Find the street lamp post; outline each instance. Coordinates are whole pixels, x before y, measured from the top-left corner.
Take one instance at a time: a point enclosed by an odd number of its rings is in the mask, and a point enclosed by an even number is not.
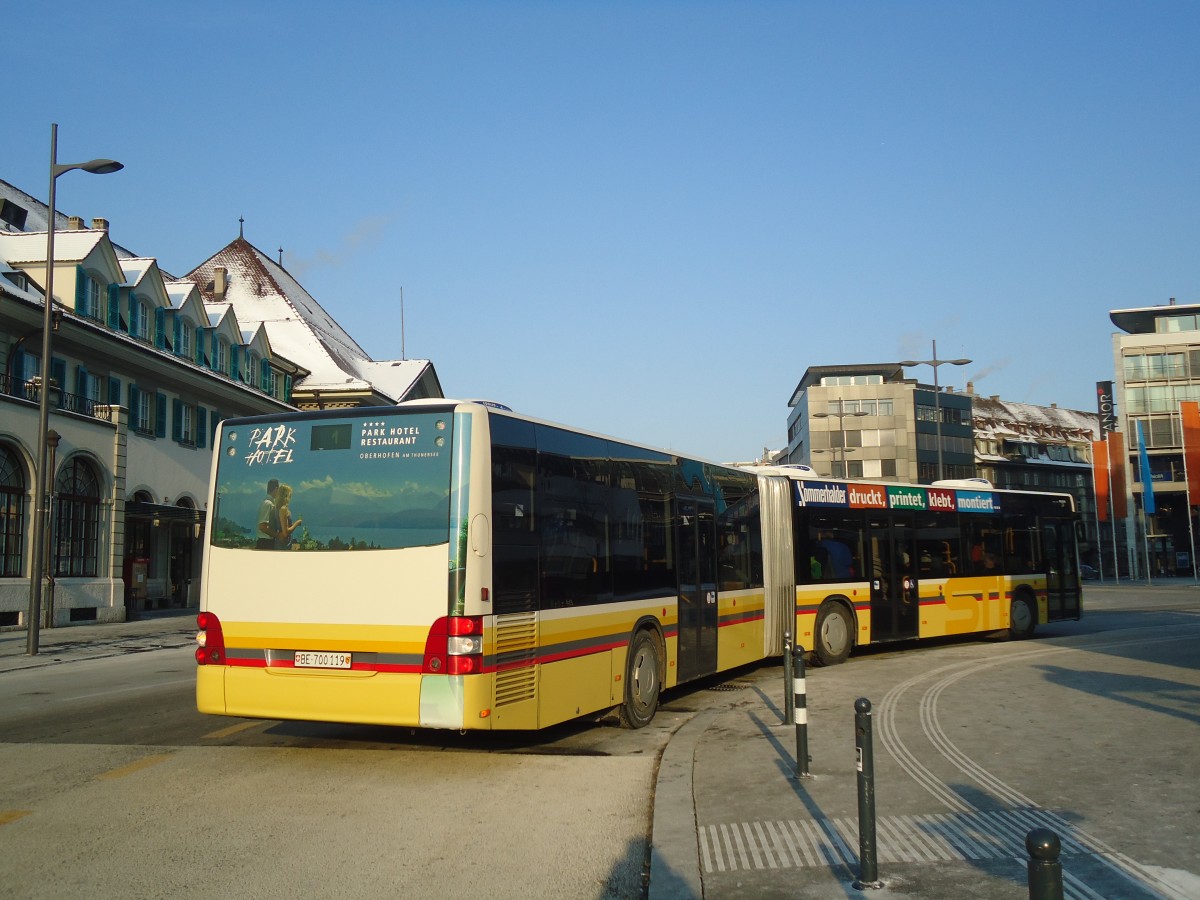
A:
[[[906,360],[899,363],[900,367],[911,367],[919,365],[929,365],[934,369],[935,417],[937,452],[937,480],[941,480],[943,476],[942,426],[940,412],[940,388],[938,378],[938,367],[947,364],[959,366],[971,364],[972,360],[964,358],[946,360],[937,358],[936,340],[932,340],[932,347],[933,351],[931,360]]]
[[[51,129],[50,167],[44,312],[40,369],[37,465],[35,474],[34,515],[30,579],[30,593],[27,628],[27,655],[38,655],[42,592],[45,565],[46,529],[48,518],[48,475],[47,470],[51,363],[53,320],[53,295],[56,179],[67,171],[80,170],[96,174],[108,174],[124,168],[121,163],[108,159],[94,159],[84,163],[62,164],[57,163],[57,123]]]
[[[846,434],[844,424],[844,418],[848,416],[861,417],[869,414],[862,411],[846,411],[844,405],[844,399],[840,398],[837,400],[838,406],[838,412],[813,413],[812,418],[820,419],[834,417],[838,418],[838,425],[841,437],[839,449],[840,453],[836,455],[841,465],[841,474],[834,477],[847,477],[845,465],[846,441]]]

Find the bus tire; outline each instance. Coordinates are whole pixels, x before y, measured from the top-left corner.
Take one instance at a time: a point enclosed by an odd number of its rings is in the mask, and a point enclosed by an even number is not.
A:
[[[1010,626],[1008,632],[1010,639],[1017,640],[1027,639],[1033,636],[1037,623],[1037,607],[1029,593],[1021,592],[1013,597],[1010,608]]]
[[[851,615],[847,607],[837,601],[828,601],[822,605],[818,613],[814,633],[814,656],[819,665],[828,666],[839,664],[847,659],[853,647],[855,631]]]
[[[643,728],[651,722],[657,709],[661,687],[661,675],[659,645],[654,635],[647,628],[635,632],[629,648],[626,669],[624,699],[619,711],[620,721],[623,727],[634,729]]]

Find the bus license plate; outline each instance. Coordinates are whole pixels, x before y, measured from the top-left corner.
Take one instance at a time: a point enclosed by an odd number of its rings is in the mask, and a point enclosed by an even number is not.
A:
[[[295,655],[294,666],[299,667],[339,669],[351,669],[351,653],[307,652],[297,651]]]

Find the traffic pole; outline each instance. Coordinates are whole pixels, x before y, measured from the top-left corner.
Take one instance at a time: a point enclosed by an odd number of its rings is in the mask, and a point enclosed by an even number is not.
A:
[[[1028,892],[1029,900],[1063,900],[1064,896],[1061,864],[1059,860],[1062,844],[1055,833],[1045,828],[1036,828],[1028,832],[1025,840],[1026,848],[1029,854],[1028,867]]]
[[[796,776],[802,778],[811,777],[809,769],[808,728],[804,650],[798,646],[793,648],[793,688],[796,735]]]
[[[795,722],[793,700],[791,686],[793,682],[792,651],[791,637],[790,632],[785,632],[784,639],[784,677],[785,681],[784,700],[784,725],[791,725]]]
[[[871,703],[866,697],[855,700],[855,729],[857,764],[859,831],[859,852],[860,876],[853,886],[859,890],[880,888],[884,886],[878,878],[875,814],[875,803],[872,737]]]

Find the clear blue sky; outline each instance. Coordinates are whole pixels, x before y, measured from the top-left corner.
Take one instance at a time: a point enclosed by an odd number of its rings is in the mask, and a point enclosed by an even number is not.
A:
[[[1200,4],[1192,2],[385,2],[72,2],[5,4],[5,136],[0,177],[45,200],[50,122],[60,123],[59,160],[112,156],[128,168],[107,178],[73,173],[58,180],[61,211],[111,220],[114,240],[181,275],[232,240],[244,215],[246,239],[283,262],[375,359],[401,356],[400,286],[404,287],[407,356],[432,359],[448,396],[493,398],[529,414],[718,460],[749,459],[786,442],[787,401],[807,366],[930,357],[972,357],[971,367],[942,367],[943,381],[1012,400],[1094,410],[1094,382],[1112,377],[1110,309],[1199,300]]]

